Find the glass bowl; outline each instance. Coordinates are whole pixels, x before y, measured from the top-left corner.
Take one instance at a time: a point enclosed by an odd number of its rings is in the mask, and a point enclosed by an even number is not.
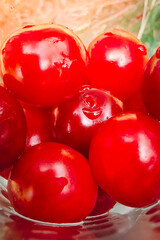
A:
[[[137,239],[146,240],[158,240],[160,236],[160,204],[158,203],[151,207],[143,209],[130,208],[122,205],[118,203],[108,212],[104,214],[95,216],[89,216],[82,222],[75,223],[71,224],[58,224],[42,222],[30,219],[23,216],[14,211],[8,199],[7,186],[7,180],[0,176],[0,240],[8,240],[12,239],[17,240],[51,240],[49,239],[56,240],[121,240],[119,239],[128,240],[135,240],[135,235]]]
[[[29,0],[0,0],[0,46],[7,37],[7,36],[19,28],[29,24],[36,24],[50,22],[62,24],[70,28],[80,37],[87,47],[90,41],[102,32],[110,30],[114,28],[122,28],[131,32],[138,36],[148,48],[149,56],[153,54],[160,43],[160,1],[158,0],[103,0]],[[0,240],[8,240],[12,239],[17,240],[50,240],[103,240],[135,240],[135,238],[143,240],[160,240],[160,203],[145,209],[130,208],[117,203],[109,212],[97,216],[87,217],[83,222],[71,224],[54,224],[35,221],[20,215],[12,208],[8,199],[7,188],[7,180],[0,176]]]

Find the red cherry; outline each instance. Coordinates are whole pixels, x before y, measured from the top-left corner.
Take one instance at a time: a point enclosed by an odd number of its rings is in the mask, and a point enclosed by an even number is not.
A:
[[[45,109],[40,108],[29,105],[21,102],[25,114],[27,125],[27,134],[26,145],[26,149],[37,144],[45,142],[49,142],[53,141],[52,132],[51,128],[49,112]],[[0,172],[0,174],[1,176],[7,179],[8,179],[12,166],[1,172]]]
[[[117,201],[125,205],[133,207],[144,207],[152,204],[158,201],[160,197],[160,146],[160,124],[149,116],[141,113],[136,113],[125,113],[116,115],[107,121],[94,137],[91,144],[89,160],[95,177],[99,186],[115,199]]]
[[[102,123],[108,120],[109,118],[123,110],[123,103],[119,100],[105,91],[99,89],[91,88],[88,86],[84,86],[80,92],[75,96],[54,108],[52,112],[52,118],[53,132],[55,140],[68,145],[79,151],[87,157],[88,155],[90,143],[93,136]]]
[[[26,123],[24,113],[22,108],[17,100],[4,88],[0,86],[0,171],[2,171],[7,168],[11,166],[17,159],[24,149],[26,140]]]
[[[92,210],[96,202],[97,196],[97,186],[93,178],[88,161],[78,152],[67,146],[56,143],[43,143],[30,148],[22,156],[15,164],[12,170],[8,183],[8,194],[12,205],[16,211],[30,218],[49,222],[62,223],[77,222],[83,220]]]
[[[93,86],[98,88],[102,88],[108,90],[113,94],[120,99],[125,100],[130,97],[134,94],[141,89],[142,78],[143,74],[144,68],[148,60],[147,50],[145,46],[133,35],[123,30],[118,29],[114,29],[112,32],[108,32],[100,35],[91,42],[88,48],[89,57],[88,72],[89,83]]]
[[[86,50],[83,44],[77,36],[70,30],[66,27],[54,24],[42,24],[44,25],[31,26],[22,29],[13,34],[5,43],[3,47],[1,65],[2,63],[2,73],[5,86],[13,92],[17,97],[23,101],[41,106],[52,106],[75,94],[81,86],[86,80],[86,61],[87,59]]]
[[[53,141],[51,125],[50,121],[50,117],[49,113],[47,109],[40,108],[30,105],[26,104],[21,102],[25,115],[27,123],[27,133],[26,148],[28,148],[37,144],[45,142],[49,142]]]
[[[144,78],[143,77],[142,90],[143,100],[146,107],[148,111],[152,116],[158,120],[160,120],[160,48],[158,48],[156,52],[149,61],[145,69]]]

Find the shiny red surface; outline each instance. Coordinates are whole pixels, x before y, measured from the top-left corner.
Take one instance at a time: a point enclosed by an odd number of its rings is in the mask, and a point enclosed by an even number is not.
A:
[[[146,66],[143,80],[142,89],[143,100],[146,107],[149,113],[155,118],[159,120],[160,120],[160,48],[158,48],[156,52],[152,57]]]
[[[93,136],[102,123],[108,120],[109,118],[123,110],[123,103],[116,98],[105,91],[99,89],[91,88],[88,86],[84,86],[80,92],[77,95],[54,108],[52,112],[52,122],[54,138],[58,141],[68,145],[78,150],[87,157],[88,157],[89,148],[91,140]]]
[[[93,86],[99,88],[103,88],[110,91],[114,95],[122,100],[129,98],[134,94],[141,89],[142,78],[143,74],[144,68],[148,60],[147,50],[145,46],[135,36],[123,30],[115,29],[111,32],[108,32],[100,35],[91,42],[88,48],[89,57],[88,72],[89,83]]]
[[[126,113],[120,114],[108,120],[94,138],[91,144],[89,160],[95,177],[99,186],[117,201],[125,205],[136,207],[144,207],[154,203],[160,198],[160,146],[160,124],[149,116],[141,113],[136,113]]]
[[[19,156],[23,151],[25,146],[26,138],[26,123],[24,113],[22,108],[17,100],[4,88],[0,86],[0,171],[2,171],[12,165],[14,161],[16,161]]]
[[[27,125],[27,133],[26,148],[28,148],[37,144],[45,142],[49,142],[53,141],[52,132],[51,126],[49,113],[47,110],[47,109],[40,108],[30,105],[26,104],[21,102],[25,114]]]
[[[16,211],[28,217],[35,219],[49,222],[62,223],[77,222],[83,220],[92,210],[96,202],[97,196],[97,186],[92,176],[88,161],[80,154],[76,151],[67,146],[56,143],[44,143],[35,146],[26,151],[13,167],[10,178],[8,182],[8,192],[11,203]]]
[[[67,28],[59,25],[51,24],[43,24],[24,28],[12,35],[5,43],[3,47],[1,65],[2,63],[2,73],[5,86],[9,89],[20,99],[26,102],[41,106],[51,106],[60,102],[69,97],[74,95],[86,80],[86,62],[87,58],[86,54],[86,50],[83,44],[73,32]]]

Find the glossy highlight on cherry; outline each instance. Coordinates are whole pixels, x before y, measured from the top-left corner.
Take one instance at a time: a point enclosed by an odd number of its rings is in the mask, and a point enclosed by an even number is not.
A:
[[[160,191],[159,187],[160,183],[160,174],[159,176],[160,168],[160,124],[148,115],[137,112],[131,112],[129,113],[120,113],[108,120],[97,133],[92,140],[90,148],[89,160],[95,178],[100,187],[118,202],[131,207],[145,207],[156,203],[160,197]]]
[[[15,210],[25,216],[37,220],[56,223],[69,223],[82,221],[92,210],[96,202],[97,196],[97,186],[93,177],[91,171],[88,161],[79,153],[71,148],[62,144],[51,142],[53,143],[42,143],[28,149],[14,165],[11,171],[11,174],[8,181],[8,192],[9,198]],[[83,171],[83,177],[81,176]]]
[[[113,29],[112,32],[100,34],[89,44],[88,49],[89,58],[88,65],[88,76],[89,82],[93,87],[102,88],[107,90],[117,97],[122,100],[128,99],[141,90],[142,81],[143,73],[145,66],[149,59],[147,52],[147,48],[142,44],[140,40],[130,33],[126,31],[119,29]]]
[[[95,133],[100,127],[103,123],[116,114],[123,111],[123,103],[108,92],[102,89],[97,89],[90,86],[83,86],[79,93],[70,99],[57,106],[52,110],[52,114],[51,118],[52,122],[53,135],[56,142],[57,141],[66,144],[81,152],[84,156],[88,158],[89,150],[90,143]]]
[[[41,24],[43,25],[29,26],[18,31],[11,35],[6,41],[3,46],[1,63],[2,67],[2,76],[5,86],[15,94],[17,98],[21,99],[21,100],[38,106],[47,107],[53,106],[53,105],[63,101],[67,98],[72,96],[77,92],[81,85],[86,83],[86,70],[87,56],[85,46],[77,36],[70,30],[64,26],[53,24]]]

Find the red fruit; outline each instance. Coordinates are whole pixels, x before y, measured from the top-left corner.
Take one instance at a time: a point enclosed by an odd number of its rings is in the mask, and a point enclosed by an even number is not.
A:
[[[87,59],[86,50],[83,44],[77,36],[70,30],[66,27],[54,24],[42,24],[44,25],[31,26],[22,29],[13,34],[5,43],[3,47],[1,60],[3,80],[6,87],[12,91],[17,97],[23,101],[41,106],[52,106],[75,94],[81,86],[86,80],[86,61]]]
[[[45,109],[40,108],[30,105],[26,104],[21,102],[21,107],[22,105],[25,114],[27,126],[27,134],[26,145],[26,149],[37,144],[45,142],[49,142],[53,141],[52,132],[51,128],[49,112]],[[0,172],[0,175],[5,178],[8,179],[12,166],[11,167],[6,169],[2,172]]]
[[[160,143],[160,124],[149,116],[141,113],[136,113],[125,113],[116,115],[107,121],[94,137],[90,149],[90,156],[89,160],[96,180],[100,187],[110,195],[117,201],[125,205],[133,207],[144,207],[152,204],[158,201],[160,197]]]
[[[134,94],[141,89],[142,78],[143,74],[144,68],[148,60],[147,50],[145,46],[133,35],[123,30],[118,29],[114,29],[112,32],[108,32],[100,35],[91,42],[88,48],[89,57],[88,72],[89,83],[93,86],[98,88],[102,88],[108,90],[117,97],[122,100],[129,98]]]
[[[84,155],[88,157],[89,148],[91,140],[93,136],[102,123],[108,120],[109,118],[123,110],[123,103],[119,100],[107,92],[99,89],[91,88],[89,86],[85,86],[77,95],[54,108],[52,112],[52,123],[55,140],[68,145],[74,148],[79,151]]]
[[[158,120],[160,120],[160,48],[158,48],[156,52],[149,61],[145,69],[144,78],[143,77],[142,90],[143,100],[146,107],[148,111],[152,116]]]
[[[17,100],[4,88],[0,86],[0,171],[2,171],[7,168],[11,166],[17,159],[24,149],[26,140],[26,123],[24,113],[22,108]]]
[[[37,144],[45,142],[49,142],[53,141],[51,125],[50,120],[49,112],[45,109],[40,108],[29,105],[24,103],[20,103],[23,107],[27,123],[27,133],[26,148],[28,148]]]
[[[97,196],[97,186],[92,176],[89,164],[88,162],[81,154],[67,146],[56,143],[44,143],[35,146],[26,151],[19,160],[15,164],[12,170],[8,183],[8,192],[11,203],[15,210],[25,216],[35,219],[49,222],[62,223],[77,222],[83,220],[92,210],[96,202]]]

